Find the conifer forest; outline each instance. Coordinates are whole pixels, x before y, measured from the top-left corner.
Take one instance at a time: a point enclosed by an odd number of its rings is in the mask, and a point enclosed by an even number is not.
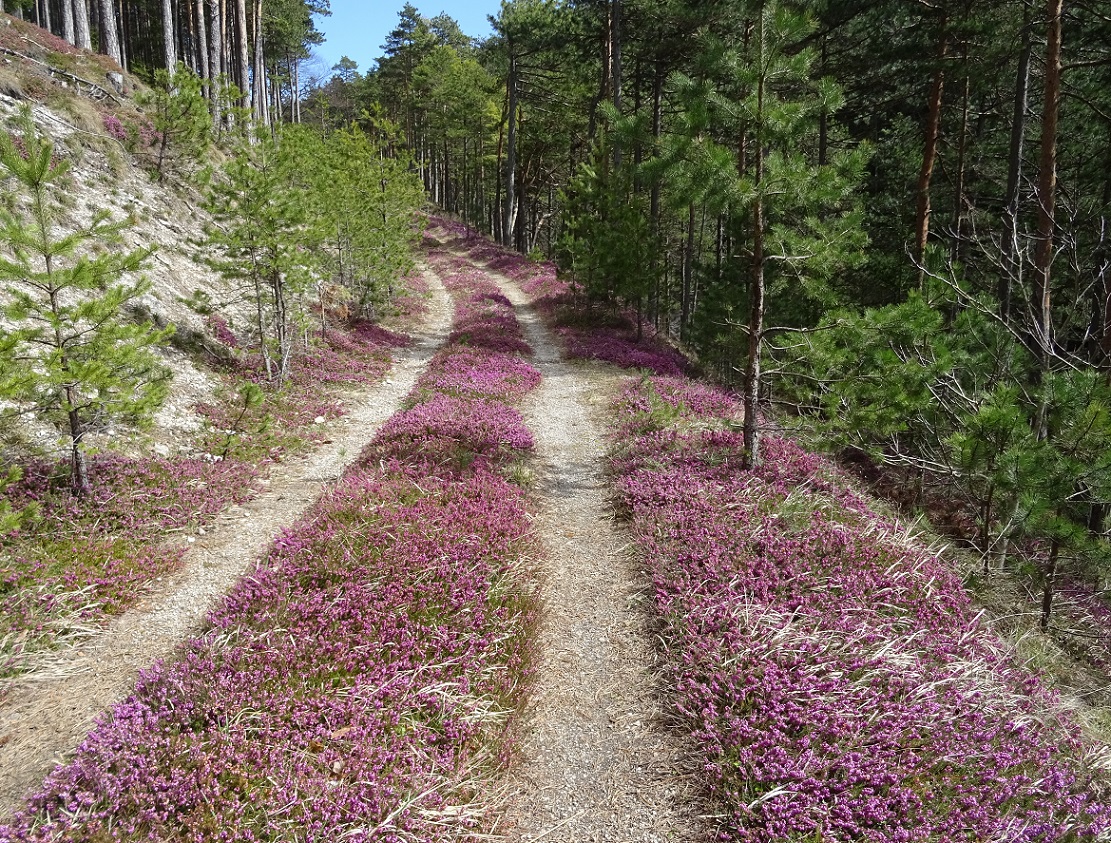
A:
[[[479,38],[446,13],[405,2],[372,65],[319,59],[333,11],[328,0],[0,0],[0,843],[412,841],[728,841],[732,843],[1078,843],[1111,841],[1111,2],[1075,0],[501,0]]]

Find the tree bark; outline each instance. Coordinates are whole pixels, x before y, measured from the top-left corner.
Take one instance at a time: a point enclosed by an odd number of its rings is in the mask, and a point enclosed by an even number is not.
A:
[[[611,36],[612,84],[612,94],[615,111],[620,114],[622,106],[622,58],[621,35],[621,0],[612,0],[611,26],[612,30]],[[620,168],[622,161],[622,155],[620,144],[615,141],[613,155],[615,170]]]
[[[968,131],[970,104],[971,82],[968,70],[968,43],[964,42],[961,49],[962,67],[964,78],[961,99],[961,114],[957,148],[957,157],[954,190],[954,200],[952,224],[952,237],[950,249],[950,259],[954,262],[960,261],[964,253],[963,242],[965,214],[966,172],[966,164],[968,149]]]
[[[761,465],[759,417],[763,330],[765,303],[765,287],[764,200],[763,196],[764,154],[762,126],[765,84],[762,74],[757,83],[757,112],[755,116],[755,142],[753,172],[756,196],[752,206],[752,257],[747,346],[747,362],[743,390],[744,420],[743,426],[744,449],[743,466],[751,470]],[[745,162],[739,160],[738,168]],[[764,41],[761,34],[761,48]]]
[[[175,25],[172,0],[162,0],[162,28],[165,66],[168,72],[172,75],[175,71],[178,59],[176,47]]]
[[[253,69],[253,110],[255,119],[262,125],[269,125],[269,102],[267,92],[267,77],[263,52],[263,0],[255,0],[253,18],[254,22],[253,43],[254,60]]]
[[[214,74],[210,71],[210,59],[204,7],[205,8],[204,0],[196,0],[196,9],[195,14],[196,20],[197,60],[199,72],[202,79],[211,80]],[[211,98],[211,85],[206,85],[205,89]]]
[[[248,40],[246,0],[236,0],[236,45],[237,49],[236,58],[236,81],[241,93],[240,106],[245,109],[250,107],[250,73],[248,51]]]
[[[919,266],[919,286],[924,288],[925,280],[924,259],[928,239],[931,209],[930,186],[937,155],[940,130],[944,83],[944,63],[948,49],[947,18],[943,15],[941,21],[941,33],[938,46],[937,65],[930,91],[922,161],[916,191],[917,200],[915,242],[915,258]]]
[[[62,9],[63,27],[62,25],[64,39],[71,44],[76,44],[74,12],[73,4],[74,0],[62,0],[61,5]]]
[[[75,45],[81,49],[92,50],[91,33],[88,8],[86,0],[72,0],[72,9],[74,17],[75,39]]]
[[[100,6],[100,13],[101,51],[122,67],[123,63],[114,3],[113,0],[99,0]]]
[[[1052,608],[1058,565],[1060,542],[1055,538],[1051,544],[1050,552],[1043,571],[1043,590],[1041,606],[1040,628],[1044,631],[1048,629]],[[1051,5],[1055,0],[1050,0]]]
[[[505,192],[503,218],[502,244],[510,247],[514,238],[516,216],[515,212],[517,199],[516,194],[516,149],[518,100],[516,59],[511,46],[507,81],[508,91],[507,124],[506,139]]]
[[[999,301],[999,316],[1006,323],[1011,319],[1013,289],[1022,281],[1022,263],[1019,245],[1019,205],[1025,131],[1028,105],[1030,68],[1033,48],[1029,18],[1029,7],[1025,7],[1021,49],[1019,57],[1013,108],[1008,166],[1007,191],[1005,196],[1000,275],[997,294]]]
[[[1052,352],[1051,267],[1054,249],[1057,136],[1061,83],[1062,12],[1063,0],[1047,0],[1046,8],[1048,21],[1045,81],[1038,187],[1038,235],[1035,256],[1032,311],[1035,315],[1035,336],[1041,355],[1042,370],[1047,371]]]

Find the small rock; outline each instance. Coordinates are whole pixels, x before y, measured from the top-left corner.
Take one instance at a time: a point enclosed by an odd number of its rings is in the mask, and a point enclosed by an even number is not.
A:
[[[322,424],[326,421],[325,417],[321,416],[317,416],[314,420],[314,424],[318,425]]]
[[[187,542],[191,544],[196,542],[194,541],[196,541],[195,537],[191,536],[187,537]]]

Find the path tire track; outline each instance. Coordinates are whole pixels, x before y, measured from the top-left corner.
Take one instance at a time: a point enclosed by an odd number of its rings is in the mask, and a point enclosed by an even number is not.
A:
[[[544,381],[525,407],[526,420],[535,437],[539,467],[537,532],[545,549],[542,571],[543,616],[537,644],[540,656],[531,709],[524,719],[522,742],[510,784],[512,796],[505,831],[513,841],[692,841],[704,838],[697,812],[699,789],[694,775],[681,772],[691,756],[678,732],[668,727],[657,681],[650,670],[656,657],[650,640],[646,581],[629,553],[630,537],[616,525],[603,474],[605,435],[600,415],[626,376],[598,363],[568,363],[520,288],[504,277],[496,276],[517,311]]]

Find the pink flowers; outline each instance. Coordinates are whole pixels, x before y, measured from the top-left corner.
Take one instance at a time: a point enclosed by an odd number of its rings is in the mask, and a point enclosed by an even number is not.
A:
[[[118,117],[112,114],[104,114],[102,120],[104,128],[109,135],[121,143],[129,141],[129,133],[126,127]]]
[[[652,579],[674,701],[701,749],[723,841],[767,841],[802,839],[897,841],[1102,839],[1111,833],[1110,778],[1083,753],[1067,714],[980,624],[959,581],[949,569],[871,511],[824,461],[783,440],[768,439],[765,466],[757,472],[740,471],[741,439],[730,429],[738,409],[726,395],[671,380],[647,378],[631,386],[617,407],[622,439],[613,461],[616,485]]]
[[[251,843],[297,837],[312,840],[457,840],[482,826],[481,781],[505,759],[505,726],[523,691],[536,612],[531,581],[520,561],[530,542],[525,493],[500,473],[532,444],[517,412],[499,400],[522,395],[539,377],[524,361],[474,345],[454,345],[440,354],[414,394],[413,405],[390,421],[335,490],[320,501],[309,516],[280,536],[269,556],[211,615],[207,632],[189,643],[180,662],[154,667],[86,740],[73,761],[55,772],[10,825],[0,829],[1,841],[168,839]],[[459,310],[469,318],[468,329],[500,345],[494,325],[507,325],[512,337],[520,335],[503,302],[473,301],[460,289]]]
[[[226,399],[197,409],[211,424],[199,437],[194,455],[137,459],[105,454],[89,461],[95,491],[89,499],[74,499],[53,465],[42,463],[26,466],[23,479],[6,492],[16,507],[38,503],[42,516],[19,533],[0,537],[0,657],[0,676],[24,670],[29,654],[53,646],[72,629],[125,610],[141,596],[146,584],[180,566],[184,551],[165,545],[168,532],[204,525],[228,504],[250,498],[260,467],[319,434],[313,423],[318,416],[335,417],[343,412],[336,398],[320,388],[322,384],[361,384],[380,380],[390,366],[388,346],[408,342],[406,337],[366,323],[356,323],[349,332],[331,330],[324,341],[295,358],[291,383],[282,393],[256,392],[259,403],[249,404],[244,382],[227,389]],[[209,322],[222,341],[234,348],[235,336],[222,318],[214,315]],[[258,375],[249,358],[242,358],[240,372]]]

